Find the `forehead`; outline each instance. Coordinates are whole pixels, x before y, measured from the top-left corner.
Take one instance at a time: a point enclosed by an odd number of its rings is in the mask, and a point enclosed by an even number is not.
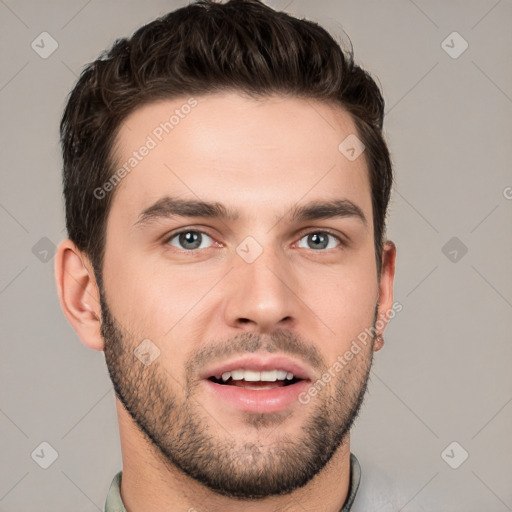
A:
[[[118,173],[123,175],[116,185],[111,215],[122,213],[124,218],[135,222],[140,212],[165,195],[219,202],[237,211],[243,217],[254,214],[261,218],[266,212],[274,218],[301,201],[324,200],[347,198],[357,203],[363,211],[371,212],[371,198],[367,167],[363,154],[354,160],[347,158],[345,141],[352,141],[357,131],[352,117],[339,107],[308,99],[273,96],[262,99],[247,98],[235,92],[195,97],[187,96],[148,104],[134,111],[122,124],[117,136],[114,153]]]

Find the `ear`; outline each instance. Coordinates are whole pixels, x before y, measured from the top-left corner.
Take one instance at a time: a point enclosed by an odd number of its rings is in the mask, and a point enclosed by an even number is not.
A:
[[[101,312],[99,292],[93,270],[88,258],[80,251],[71,240],[67,239],[59,244],[55,257],[55,275],[58,294],[62,310],[71,325],[77,333],[84,345],[94,350],[103,350],[104,342],[100,333],[101,317]]]
[[[379,303],[376,323],[377,335],[374,346],[374,352],[382,348],[384,341],[382,337],[384,331],[390,319],[390,312],[393,311],[393,286],[395,271],[396,247],[394,243],[388,240],[384,243],[381,266],[381,275],[379,285]]]

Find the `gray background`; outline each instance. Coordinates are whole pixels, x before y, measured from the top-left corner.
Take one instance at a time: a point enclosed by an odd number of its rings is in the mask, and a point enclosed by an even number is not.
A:
[[[511,363],[512,253],[512,58],[512,1],[506,0],[280,1],[268,3],[298,16],[316,20],[338,36],[344,29],[353,43],[357,61],[379,78],[387,102],[386,133],[394,161],[397,181],[390,209],[388,235],[398,246],[395,299],[404,306],[387,329],[385,348],[377,355],[367,398],[353,433],[352,449],[365,468],[381,468],[397,495],[397,505],[383,497],[375,501],[375,511],[512,511],[512,380]],[[0,48],[1,170],[0,209],[2,248],[0,279],[1,336],[0,431],[0,511],[101,511],[112,477],[122,467],[113,393],[102,354],[85,348],[60,311],[53,275],[53,247],[65,236],[57,128],[65,100],[83,66],[120,37],[185,2],[161,1],[7,1],[0,2]],[[45,30],[58,42],[58,49],[44,60],[30,45]],[[50,451],[41,456],[40,442],[46,441],[59,455],[47,470],[39,466]],[[457,59],[449,56],[462,50],[463,39],[448,36],[455,31],[470,45]],[[455,470],[451,466],[461,462],[464,449],[470,457]]]

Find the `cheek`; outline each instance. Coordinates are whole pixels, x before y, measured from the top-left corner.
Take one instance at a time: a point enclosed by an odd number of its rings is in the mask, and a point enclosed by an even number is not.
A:
[[[378,286],[374,259],[368,259],[366,264],[355,265],[324,274],[317,274],[314,281],[316,286],[309,285],[310,292],[304,298],[311,309],[328,328],[322,331],[328,333],[329,342],[322,343],[328,361],[332,361],[349,349],[353,340],[367,329],[372,326],[378,294]]]
[[[163,355],[171,350],[173,358],[179,359],[193,336],[191,329],[196,321],[200,326],[200,319],[208,302],[203,298],[219,279],[213,268],[200,270],[178,265],[174,267],[162,257],[152,261],[142,255],[123,258],[117,265],[111,264],[116,260],[113,250],[105,262],[105,286],[110,308],[116,319],[131,332],[138,333],[138,337],[149,338],[159,346]]]

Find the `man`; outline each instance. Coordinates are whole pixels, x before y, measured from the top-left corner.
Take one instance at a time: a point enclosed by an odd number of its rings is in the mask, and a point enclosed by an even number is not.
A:
[[[382,132],[384,102],[374,81],[316,24],[275,11],[256,0],[232,0],[224,4],[203,1],[181,8],[139,29],[130,39],[122,39],[85,69],[70,96],[61,124],[68,238],[59,245],[56,261],[56,280],[63,311],[86,347],[103,351],[116,394],[124,469],[114,477],[106,503],[106,512],[223,511],[350,511],[359,485],[360,469],[356,457],[350,453],[350,430],[364,397],[374,351],[382,347],[384,329],[393,312],[394,244],[385,240],[385,219],[392,181],[391,163]]]

